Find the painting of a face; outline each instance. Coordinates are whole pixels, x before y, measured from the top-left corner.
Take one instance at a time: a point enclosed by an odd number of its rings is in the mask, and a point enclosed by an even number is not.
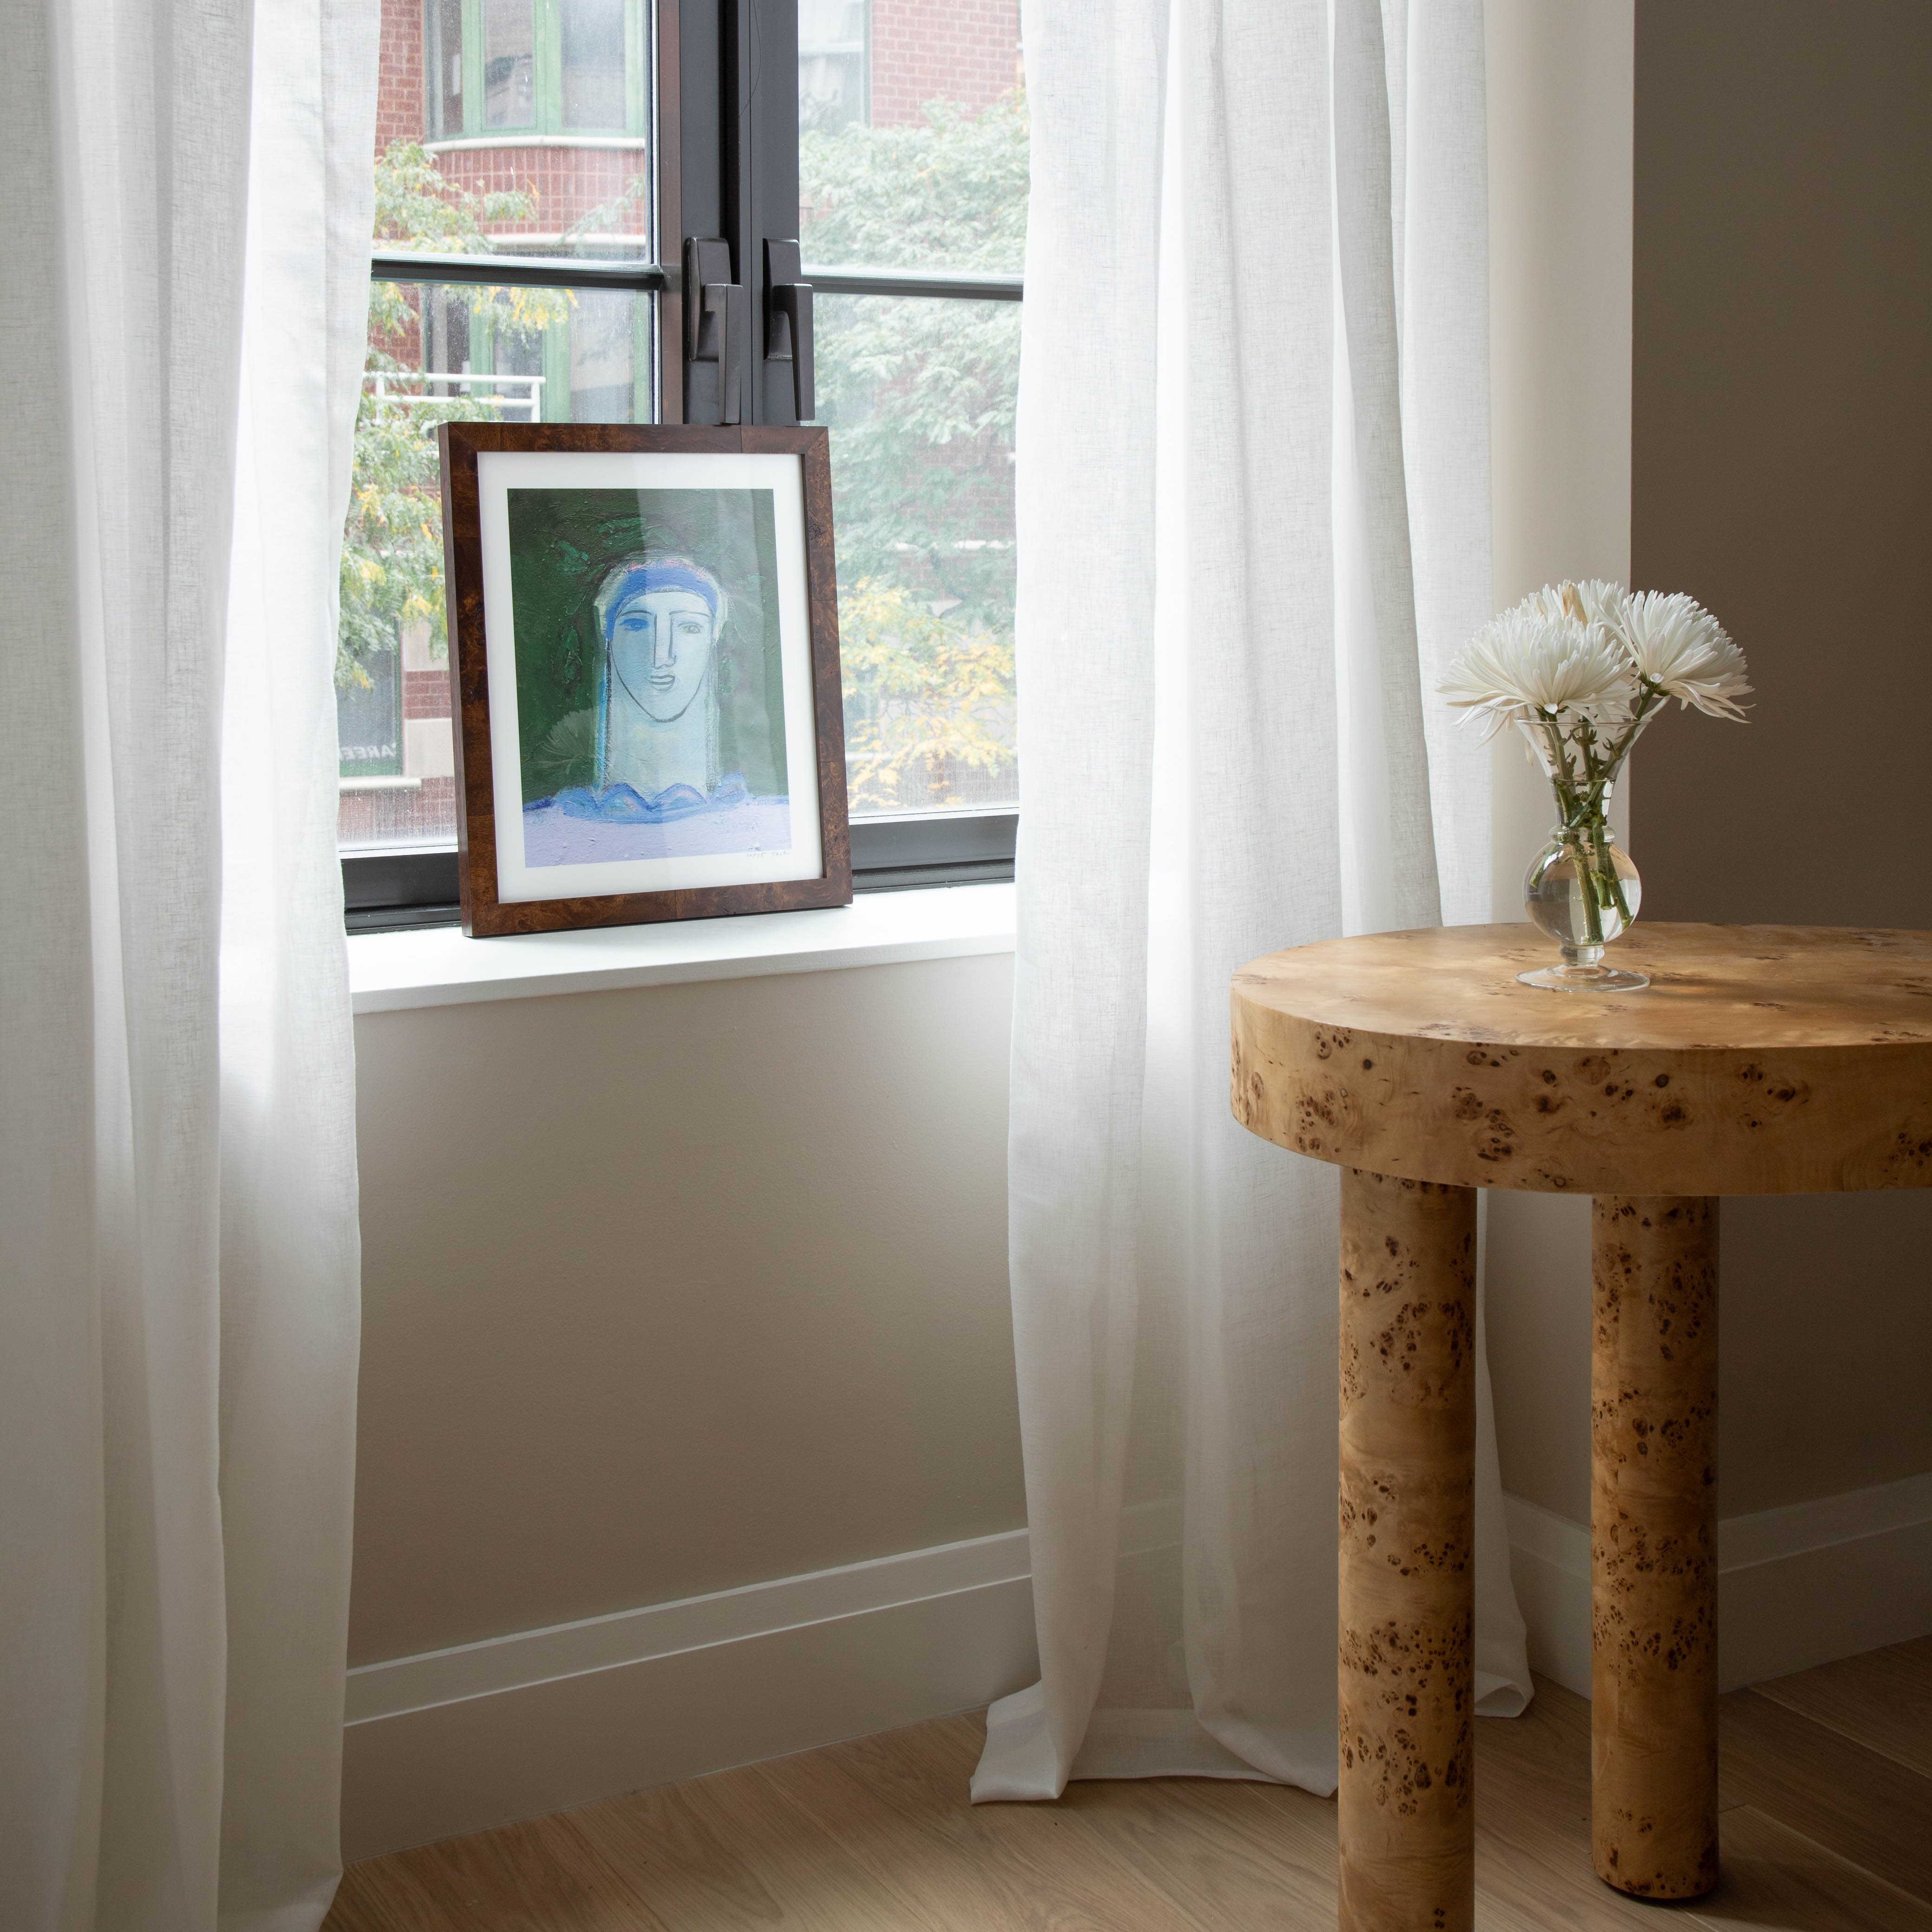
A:
[[[670,722],[682,716],[702,689],[710,667],[715,634],[715,618],[706,599],[690,590],[667,588],[644,592],[626,598],[610,616],[609,647],[612,672],[620,692],[656,722]]]
[[[453,512],[452,632],[464,705],[459,756],[489,748],[461,770],[466,824],[489,814],[488,858],[461,873],[479,932],[563,929],[552,921],[685,916],[689,904],[734,910],[843,902],[845,859],[836,745],[839,678],[830,598],[833,571],[829,526],[806,503],[830,501],[825,433],[797,430],[798,450],[690,448],[686,430],[545,424],[531,429],[494,424],[441,425]],[[604,902],[595,920],[581,911],[582,901]]]
[[[754,490],[507,490],[526,858],[534,866],[622,863],[770,848],[790,838],[790,790],[774,492]]]

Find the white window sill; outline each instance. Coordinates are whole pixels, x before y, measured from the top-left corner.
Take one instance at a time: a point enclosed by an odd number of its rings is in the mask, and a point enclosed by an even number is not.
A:
[[[467,939],[454,926],[352,934],[347,941],[353,1010],[358,1014],[449,1004],[1010,952],[1015,943],[1015,892],[1010,883],[869,892],[838,908],[478,940]]]

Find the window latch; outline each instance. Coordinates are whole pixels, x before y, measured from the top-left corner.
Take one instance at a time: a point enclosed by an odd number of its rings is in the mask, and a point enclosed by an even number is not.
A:
[[[790,364],[795,420],[802,424],[812,421],[815,412],[812,334],[812,286],[803,279],[800,248],[797,240],[766,240],[764,242],[766,309],[764,358],[768,364]]]
[[[742,371],[748,312],[746,290],[731,279],[730,244],[720,238],[692,238],[685,241],[683,272],[685,323],[684,418],[688,424],[735,425],[741,422]]]

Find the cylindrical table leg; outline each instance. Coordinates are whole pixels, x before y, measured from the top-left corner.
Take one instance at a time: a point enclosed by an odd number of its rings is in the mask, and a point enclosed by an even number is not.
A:
[[[1342,1178],[1340,1394],[1340,1924],[1344,1932],[1468,1932],[1474,1924],[1473,1685],[1475,1192],[1344,1168]]]
[[[1718,1875],[1716,1612],[1717,1204],[1703,1197],[1598,1197],[1593,1210],[1592,1518],[1592,1850],[1596,1873],[1612,1887],[1641,1898],[1695,1898],[1712,1888]]]

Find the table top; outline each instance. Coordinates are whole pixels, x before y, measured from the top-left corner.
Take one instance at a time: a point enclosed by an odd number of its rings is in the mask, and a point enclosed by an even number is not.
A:
[[[1325,942],[1257,959],[1232,976],[1234,1112],[1256,1133],[1318,1159],[1425,1180],[1552,1191],[1659,1194],[1810,1192],[1932,1185],[1932,934],[1876,930],[1641,923],[1612,949],[1610,960],[1650,974],[1652,986],[1634,993],[1582,995],[1526,987],[1514,976],[1554,956],[1552,945],[1525,924],[1434,929]]]

